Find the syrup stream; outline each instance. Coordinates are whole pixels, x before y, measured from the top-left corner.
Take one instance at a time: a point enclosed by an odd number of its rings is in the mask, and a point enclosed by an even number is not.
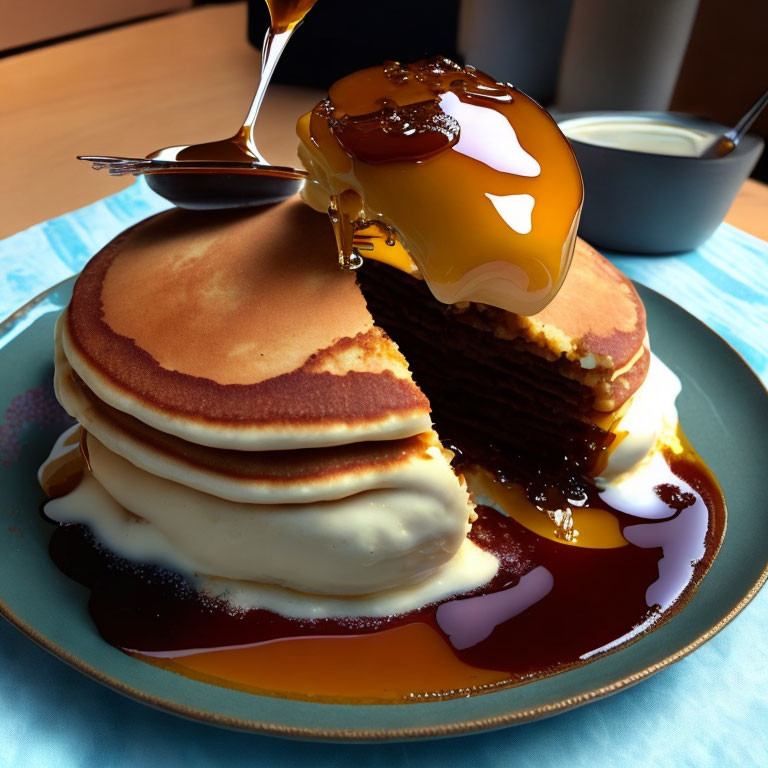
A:
[[[286,45],[305,16],[317,0],[301,0],[292,2],[284,0],[267,0],[271,20],[271,24],[265,34],[262,50],[260,81],[246,117],[236,138],[244,142],[247,148],[261,164],[268,164],[254,142],[253,130],[274,71]]]

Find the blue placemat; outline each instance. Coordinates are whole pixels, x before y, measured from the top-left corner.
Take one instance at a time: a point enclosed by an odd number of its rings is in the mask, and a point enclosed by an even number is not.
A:
[[[515,765],[560,768],[567,766],[768,766],[768,590],[764,590],[737,620],[694,654],[632,689],[554,718],[491,733],[435,742],[363,746],[297,743],[221,730],[183,720],[142,706],[93,682],[46,653],[7,624],[0,621],[0,766],[78,768],[142,767],[279,766],[470,766],[480,768]],[[768,244],[724,223],[704,246],[688,254],[666,257],[609,256],[625,273],[669,297],[709,325],[734,346],[768,383]],[[169,206],[139,182],[123,192],[0,241],[0,319],[48,287],[76,272],[92,254],[128,225]]]

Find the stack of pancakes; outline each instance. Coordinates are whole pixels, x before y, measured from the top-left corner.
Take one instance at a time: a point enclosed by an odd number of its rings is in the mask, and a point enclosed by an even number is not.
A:
[[[341,595],[370,593],[418,582],[445,565],[463,546],[473,512],[465,486],[453,472],[431,426],[428,400],[412,381],[405,359],[373,320],[352,274],[338,270],[328,221],[296,200],[252,213],[192,213],[176,210],[158,215],[125,232],[91,260],[76,283],[71,303],[57,325],[56,391],[61,403],[85,428],[91,496],[110,513],[82,511],[82,518],[112,550],[144,560],[138,549],[154,535],[153,550],[166,552],[165,564],[206,575],[275,584],[307,592]]]
[[[595,474],[614,436],[612,429],[646,375],[648,360],[644,309],[631,284],[595,252],[581,243],[562,291],[545,311],[528,319],[480,304],[442,305],[418,279],[371,261],[356,275],[338,270],[335,244],[327,219],[296,199],[254,212],[166,212],[132,227],[93,258],[78,279],[70,306],[57,325],[56,393],[63,405],[83,426],[90,471],[78,503],[94,507],[51,517],[90,525],[100,539],[119,554],[146,562],[150,550],[169,566],[198,574],[278,585],[305,592],[339,596],[368,594],[416,584],[439,572],[465,550],[474,505],[431,424],[434,417],[444,439],[460,429],[473,443],[493,445],[518,458],[529,473],[560,465],[584,475]]]

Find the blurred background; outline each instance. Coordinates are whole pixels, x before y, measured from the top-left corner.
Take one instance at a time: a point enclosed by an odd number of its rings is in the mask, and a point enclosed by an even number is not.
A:
[[[548,106],[567,111],[590,109],[669,109],[705,117],[731,126],[768,85],[768,58],[765,54],[765,41],[768,37],[768,2],[764,0],[479,0],[390,0],[381,3],[357,0],[321,0],[308,16],[279,65],[274,81],[325,88],[344,73],[391,58],[407,60],[440,53],[486,70],[498,79],[508,80]],[[204,0],[47,0],[0,0],[0,57],[158,16],[185,11],[195,6],[221,4]],[[264,0],[249,0],[246,33],[252,45],[259,48],[269,19]],[[756,124],[752,131],[768,139],[768,111]],[[768,158],[763,157],[752,176],[768,181]]]

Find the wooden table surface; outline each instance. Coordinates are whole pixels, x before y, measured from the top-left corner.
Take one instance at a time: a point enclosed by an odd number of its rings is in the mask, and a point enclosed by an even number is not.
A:
[[[0,59],[0,239],[39,222],[88,204],[129,185],[133,177],[113,178],[74,159],[77,154],[106,154],[144,156],[151,150],[171,145],[209,141],[233,134],[242,121],[258,79],[259,55],[246,41],[246,11],[243,3],[198,8]],[[268,93],[257,138],[260,149],[275,163],[294,165],[296,141],[293,127],[298,116],[312,107],[323,94],[315,90],[276,85]],[[768,241],[768,187],[748,179],[725,220]]]

